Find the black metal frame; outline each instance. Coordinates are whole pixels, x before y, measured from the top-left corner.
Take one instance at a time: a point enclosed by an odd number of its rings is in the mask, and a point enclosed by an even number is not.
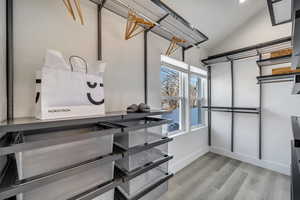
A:
[[[234,97],[235,92],[234,94],[235,89],[234,88],[234,62],[232,59],[230,62],[231,78],[231,105],[233,109],[235,104]],[[231,112],[231,152],[234,152],[234,112]]]
[[[288,20],[278,23],[276,23],[275,17],[273,4],[277,3],[283,0],[267,0],[268,10],[269,10],[272,26],[274,26],[284,24],[292,21],[292,16],[290,20]]]
[[[262,103],[263,97],[262,84],[259,84],[259,155],[258,155],[260,160],[261,158],[262,160]],[[259,76],[262,76],[262,67],[261,65],[257,66],[259,67]],[[261,60],[262,55],[259,55],[259,60]]]
[[[207,67],[208,71],[208,143],[210,147],[212,145],[211,138],[211,110],[212,112],[211,107],[211,86],[212,88],[211,81],[211,66],[209,66]]]
[[[6,47],[7,51],[6,56],[6,76],[7,104],[7,118],[9,119],[13,119],[14,117],[14,105],[13,107],[14,99],[14,52],[13,48],[14,44],[14,40],[13,33],[14,35],[13,18],[13,11],[14,1],[12,0],[6,0],[6,38],[7,36],[6,43]]]

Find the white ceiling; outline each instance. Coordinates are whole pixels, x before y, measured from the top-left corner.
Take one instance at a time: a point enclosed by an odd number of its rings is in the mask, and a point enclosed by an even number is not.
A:
[[[208,49],[213,47],[220,42],[225,39],[228,35],[232,33],[242,25],[248,21],[248,20],[267,6],[267,0],[246,0],[246,2],[242,4],[239,4],[239,0],[163,0],[164,4],[165,3],[201,31],[209,37],[209,41],[199,46],[204,47]]]

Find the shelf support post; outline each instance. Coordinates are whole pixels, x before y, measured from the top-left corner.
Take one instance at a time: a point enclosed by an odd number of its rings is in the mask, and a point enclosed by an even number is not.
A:
[[[144,31],[144,99],[146,105],[148,102],[148,31]]]
[[[231,70],[231,107],[233,108],[235,103],[234,102],[234,61],[232,60],[230,60]],[[232,112],[231,115],[231,152],[234,152],[234,112]]]
[[[211,138],[211,66],[207,66],[208,72],[208,88],[207,86],[208,92],[208,145],[210,146],[212,145]]]
[[[14,98],[14,49],[13,28],[13,5],[14,1],[12,0],[6,0],[6,38],[7,36],[6,43],[6,84],[7,105],[7,120],[12,120],[14,117],[14,104],[13,106]]]
[[[262,83],[263,82],[259,81],[259,158],[261,161],[262,157]],[[263,67],[259,66],[259,76],[262,76],[262,68]],[[261,54],[259,54],[259,60],[261,60]]]

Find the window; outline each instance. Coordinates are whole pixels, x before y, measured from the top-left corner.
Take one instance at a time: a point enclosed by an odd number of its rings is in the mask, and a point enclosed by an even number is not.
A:
[[[174,122],[167,126],[166,131],[170,134],[175,134],[179,132],[182,132],[186,130],[185,124],[186,120],[186,93],[188,65],[187,64],[165,56],[161,57],[162,62],[160,74],[161,90],[161,108],[168,110],[173,112],[165,115],[162,117],[172,120]]]
[[[190,91],[189,96],[190,116],[190,126],[192,129],[197,127],[202,126],[204,117],[204,113],[202,112],[201,105],[203,98],[203,89],[204,83],[203,85],[203,80],[200,75],[192,74],[190,76],[190,85],[189,87]]]
[[[172,111],[172,113],[162,116],[173,121],[173,123],[169,124],[167,128],[167,132],[171,133],[175,133],[180,131],[184,131],[185,127],[184,122],[185,105],[184,94],[185,93],[184,88],[186,77],[185,79],[186,74],[166,66],[161,66],[161,71],[160,75],[161,83],[161,104],[162,108],[168,110]]]
[[[187,131],[188,129],[192,129],[197,128],[204,125],[204,113],[201,108],[201,104],[204,98],[205,87],[206,81],[207,72],[206,71],[196,67],[190,66],[187,64],[177,60],[171,58],[166,56],[162,56],[160,61],[162,61],[160,74],[161,92],[161,107],[172,112],[168,114],[163,115],[164,118],[169,119],[173,121],[172,123],[165,127],[165,132],[166,131],[171,135]]]

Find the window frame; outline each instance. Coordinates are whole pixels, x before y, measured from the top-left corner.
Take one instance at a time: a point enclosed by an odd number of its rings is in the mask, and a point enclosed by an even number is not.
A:
[[[201,110],[201,123],[196,125],[192,125],[191,122],[191,120],[189,120],[189,123],[190,131],[193,131],[206,126],[206,121],[204,109],[201,108],[203,101],[206,97],[207,76],[206,78],[203,74],[192,72],[190,72],[189,75],[189,91],[191,91],[191,76],[195,76],[200,79],[200,83],[198,83],[198,87],[200,84],[200,94],[198,97],[198,110]],[[189,109],[188,107],[189,113],[189,118],[191,118],[191,110],[190,93],[189,95]]]
[[[161,100],[171,98],[175,98],[180,100],[180,105],[179,116],[180,126],[179,130],[174,131],[170,132],[167,132],[168,136],[173,137],[189,133],[207,126],[206,114],[201,107],[203,102],[202,103],[202,99],[206,100],[207,96],[207,70],[202,68],[193,66],[181,61],[162,55],[161,58],[160,73],[162,67],[166,67],[179,72],[180,74],[179,93],[179,97],[161,96]],[[198,107],[202,110],[201,117],[202,123],[194,126],[191,125],[190,96],[190,80],[192,75],[198,76],[201,80],[201,87],[200,98],[198,103]]]
[[[186,92],[186,87],[188,76],[187,72],[184,71],[186,70],[178,70],[181,69],[176,66],[166,63],[162,62],[161,64],[161,68],[164,67],[166,67],[172,70],[179,72],[179,95],[178,97],[164,96],[161,95],[161,101],[164,99],[175,99],[180,101],[179,104],[179,122],[180,122],[179,126],[179,130],[168,132],[168,136],[178,135],[179,134],[187,131],[186,114],[186,98],[185,100]]]

